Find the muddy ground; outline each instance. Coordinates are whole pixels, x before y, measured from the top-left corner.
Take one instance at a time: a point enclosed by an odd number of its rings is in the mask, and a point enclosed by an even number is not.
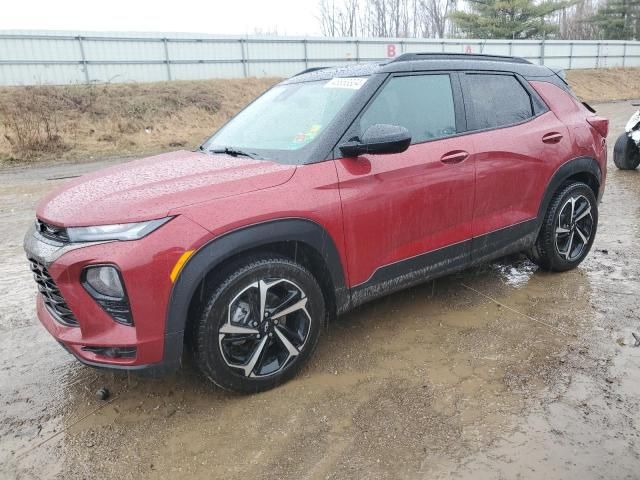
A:
[[[637,248],[640,231],[640,172],[620,172],[610,165],[607,189],[601,208],[599,229],[593,251],[579,269],[563,274],[543,274],[523,257],[514,257],[426,284],[365,306],[329,325],[312,362],[297,379],[275,390],[252,396],[232,395],[208,386],[191,366],[164,380],[101,372],[78,364],[39,326],[34,310],[35,289],[21,248],[23,233],[33,219],[36,200],[70,176],[105,165],[96,163],[8,170],[0,174],[0,219],[4,231],[0,245],[0,469],[1,478],[228,478],[328,478],[597,479],[640,478],[640,347],[634,347],[632,332],[640,333],[640,259]],[[598,105],[598,111],[612,119],[610,146],[633,110],[628,103]],[[96,389],[105,386],[113,393],[106,403],[95,398]]]

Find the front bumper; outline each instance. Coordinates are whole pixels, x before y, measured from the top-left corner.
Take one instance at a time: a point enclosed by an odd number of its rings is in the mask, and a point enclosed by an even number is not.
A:
[[[183,332],[165,334],[167,305],[173,285],[170,278],[171,269],[185,250],[196,248],[204,242],[210,234],[200,226],[182,216],[179,216],[141,240],[67,244],[59,243],[44,237],[32,227],[25,236],[24,247],[28,258],[44,266],[77,321],[77,327],[62,322],[45,303],[43,295],[39,293],[37,300],[37,315],[44,327],[62,346],[79,360],[87,365],[119,369],[164,371],[177,368],[181,362]],[[122,325],[116,322],[96,302],[82,286],[80,280],[82,270],[88,265],[105,263],[114,264],[119,268],[126,287],[135,326]],[[126,350],[135,353],[124,356],[107,355],[102,351],[108,348]]]

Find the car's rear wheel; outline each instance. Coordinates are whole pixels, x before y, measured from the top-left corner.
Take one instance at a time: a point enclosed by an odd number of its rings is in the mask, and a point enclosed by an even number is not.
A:
[[[316,346],[325,317],[325,308],[323,294],[313,275],[298,263],[282,257],[267,256],[252,260],[249,264],[239,267],[216,288],[203,309],[195,330],[194,355],[196,364],[208,379],[224,389],[245,393],[263,391],[274,387],[292,378],[310,357]]]
[[[614,147],[614,153],[613,157],[616,167],[622,170],[632,170],[637,168],[640,163],[640,149],[628,136],[626,132],[618,137]]]
[[[530,258],[543,269],[553,271],[565,271],[576,267],[582,262],[590,250],[596,235],[598,219],[598,209],[596,197],[589,186],[580,182],[567,184],[560,189],[553,198],[550,204],[537,240],[530,252]]]

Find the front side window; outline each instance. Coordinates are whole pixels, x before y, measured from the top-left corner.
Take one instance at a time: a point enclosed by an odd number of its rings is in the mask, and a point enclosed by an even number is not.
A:
[[[301,151],[310,144],[324,131],[340,110],[365,82],[367,78],[354,78],[352,79],[338,79],[279,85],[266,92],[236,116],[202,146],[207,150],[214,150],[227,148],[240,150],[285,163],[303,163],[306,155]]]
[[[408,129],[411,134],[413,144],[457,134],[454,103],[450,77],[446,74],[434,74],[432,75],[416,75],[400,77],[393,77],[384,85],[383,89],[374,99],[360,118],[359,130],[361,136],[369,126],[377,124],[387,124],[403,126]]]
[[[471,130],[494,128],[516,124],[524,121],[533,116],[531,98],[520,82],[512,75],[488,74],[465,74],[467,88],[465,92],[465,103],[467,104],[468,124]]]

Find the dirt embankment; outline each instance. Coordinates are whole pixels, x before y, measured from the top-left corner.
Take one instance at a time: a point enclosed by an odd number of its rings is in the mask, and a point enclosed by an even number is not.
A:
[[[232,115],[278,80],[273,78],[259,79],[242,79],[161,82],[144,84],[13,87],[0,88],[0,166],[28,161],[77,160],[141,155],[182,148],[194,148]],[[577,94],[586,101],[599,102],[640,97],[640,69],[569,70],[567,78]]]
[[[140,84],[9,87],[0,88],[0,165],[23,161],[74,160],[146,154],[181,148],[194,148],[231,116],[278,80],[249,78],[230,80],[182,81]]]
[[[640,68],[613,68],[608,69],[571,70],[567,72],[567,80],[577,95],[586,102],[603,102],[633,99],[640,98]]]

